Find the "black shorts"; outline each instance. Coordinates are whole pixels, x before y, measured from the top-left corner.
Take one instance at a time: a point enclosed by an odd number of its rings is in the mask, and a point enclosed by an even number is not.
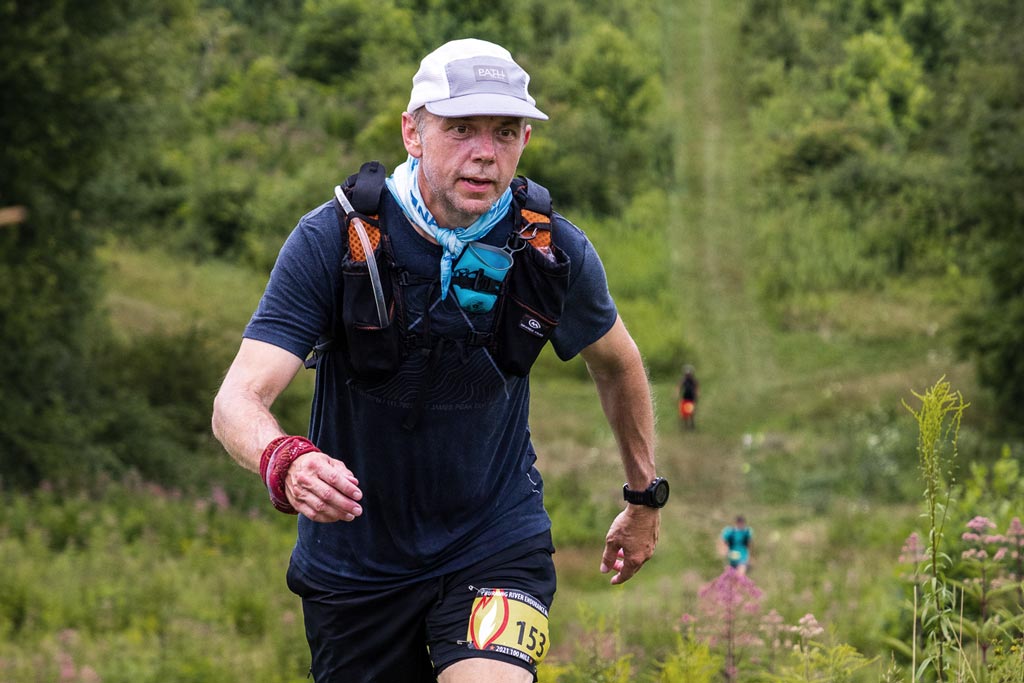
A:
[[[397,588],[337,591],[317,585],[292,565],[287,576],[289,588],[302,598],[305,626],[312,659],[310,672],[315,683],[433,683],[444,668],[464,658],[488,658],[516,664],[536,674],[536,665],[551,648],[546,619],[556,588],[550,531],[545,532],[454,573]]]

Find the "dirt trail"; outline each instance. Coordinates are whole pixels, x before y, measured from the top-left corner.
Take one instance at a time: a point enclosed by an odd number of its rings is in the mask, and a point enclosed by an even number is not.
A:
[[[750,281],[752,252],[752,223],[746,216],[745,124],[736,92],[738,85],[731,71],[738,49],[731,4],[705,0],[665,3],[666,84],[670,110],[677,125],[674,151],[678,183],[670,198],[669,235],[674,277],[673,290],[683,293],[678,307],[685,324],[685,339],[694,349],[698,375],[702,383],[701,428],[694,434],[680,435],[664,424],[662,442],[679,474],[699,483],[707,498],[723,505],[739,504],[742,494],[739,450],[747,418],[779,378],[770,335]]]

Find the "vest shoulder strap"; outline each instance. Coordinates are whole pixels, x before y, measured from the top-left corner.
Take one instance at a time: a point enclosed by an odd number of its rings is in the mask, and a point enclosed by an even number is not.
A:
[[[358,231],[353,223],[354,218],[362,222],[371,248],[375,250],[380,246],[382,233],[385,229],[378,220],[381,197],[385,187],[386,171],[383,165],[378,161],[371,161],[363,164],[358,173],[350,175],[342,186],[342,190],[349,199],[353,210],[351,214],[347,213],[336,199],[334,205],[342,232],[346,239],[351,258],[356,261],[366,261],[366,251]]]
[[[358,172],[347,179],[344,186],[355,211],[370,216],[378,214],[381,195],[384,189],[387,175],[385,167],[378,161],[371,161],[363,164]]]
[[[551,197],[549,191],[543,186],[522,176],[518,176],[512,180],[510,185],[513,195],[513,199],[519,211],[516,217],[516,231],[519,237],[526,241],[532,246],[539,249],[550,246],[551,242],[552,218],[553,209]]]
[[[522,176],[518,176],[512,180],[510,187],[516,200],[523,209],[550,217],[552,210],[552,201],[549,191],[541,185]]]
[[[336,196],[332,202],[338,222],[343,244],[347,246],[348,257],[355,261],[367,261],[366,246],[375,251],[380,248],[382,240],[387,250],[387,241],[382,239],[382,228],[378,219],[380,198],[385,186],[386,173],[383,165],[378,161],[370,161],[363,164],[358,172],[349,176],[341,186],[353,209],[352,213],[346,212]],[[320,358],[337,347],[338,343],[333,332],[322,336],[314,347],[311,354],[304,362],[306,369],[315,369]],[[354,219],[358,219],[362,224],[367,243],[364,242],[354,224]]]

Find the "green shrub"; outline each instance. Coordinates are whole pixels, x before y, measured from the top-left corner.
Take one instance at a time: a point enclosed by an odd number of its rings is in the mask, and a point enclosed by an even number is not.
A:
[[[660,683],[712,683],[718,680],[723,666],[723,657],[713,654],[706,643],[697,642],[690,638],[677,636],[676,648],[659,665],[659,671],[655,682]]]

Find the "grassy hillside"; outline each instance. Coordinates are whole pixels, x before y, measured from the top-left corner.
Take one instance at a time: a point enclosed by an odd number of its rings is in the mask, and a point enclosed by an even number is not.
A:
[[[896,282],[881,290],[830,295],[803,309],[801,320],[781,320],[766,310],[750,277],[757,259],[750,137],[738,88],[737,22],[732,3],[697,0],[668,4],[663,37],[670,114],[677,123],[673,152],[677,176],[666,220],[670,277],[662,286],[677,298],[667,329],[682,329],[680,348],[687,348],[703,388],[696,432],[682,432],[675,420],[675,379],[655,381],[659,469],[674,485],[657,554],[633,581],[614,589],[598,571],[604,532],[621,503],[619,458],[591,385],[580,372],[534,378],[532,430],[555,524],[559,589],[552,620],[554,645],[541,681],[651,680],[677,646],[683,615],[699,613],[699,591],[722,570],[713,545],[721,528],[742,511],[755,530],[753,579],[762,592],[764,611],[775,609],[788,625],[813,612],[833,643],[847,643],[877,660],[862,680],[877,680],[890,662],[885,637],[903,638],[908,598],[896,559],[909,532],[921,529],[920,483],[916,475],[916,424],[900,403],[944,376],[969,397],[975,392],[973,373],[954,358],[945,330],[953,308],[931,282]],[[12,500],[0,515],[0,556],[15,559],[0,565],[0,679],[14,681],[202,681],[291,682],[305,681],[305,650],[297,601],[284,587],[283,574],[294,533],[291,520],[229,499],[218,486],[193,499],[143,482],[127,482],[67,501],[46,490]],[[104,250],[110,316],[124,337],[201,326],[228,358],[260,293],[266,274],[211,261],[197,266],[166,254],[111,245]],[[283,400],[295,432],[303,430],[312,376],[305,372]],[[253,501],[261,495],[251,475],[225,467],[226,477],[244,480]],[[658,336],[654,326],[637,330],[637,337]],[[964,458],[980,454],[965,440]]]

